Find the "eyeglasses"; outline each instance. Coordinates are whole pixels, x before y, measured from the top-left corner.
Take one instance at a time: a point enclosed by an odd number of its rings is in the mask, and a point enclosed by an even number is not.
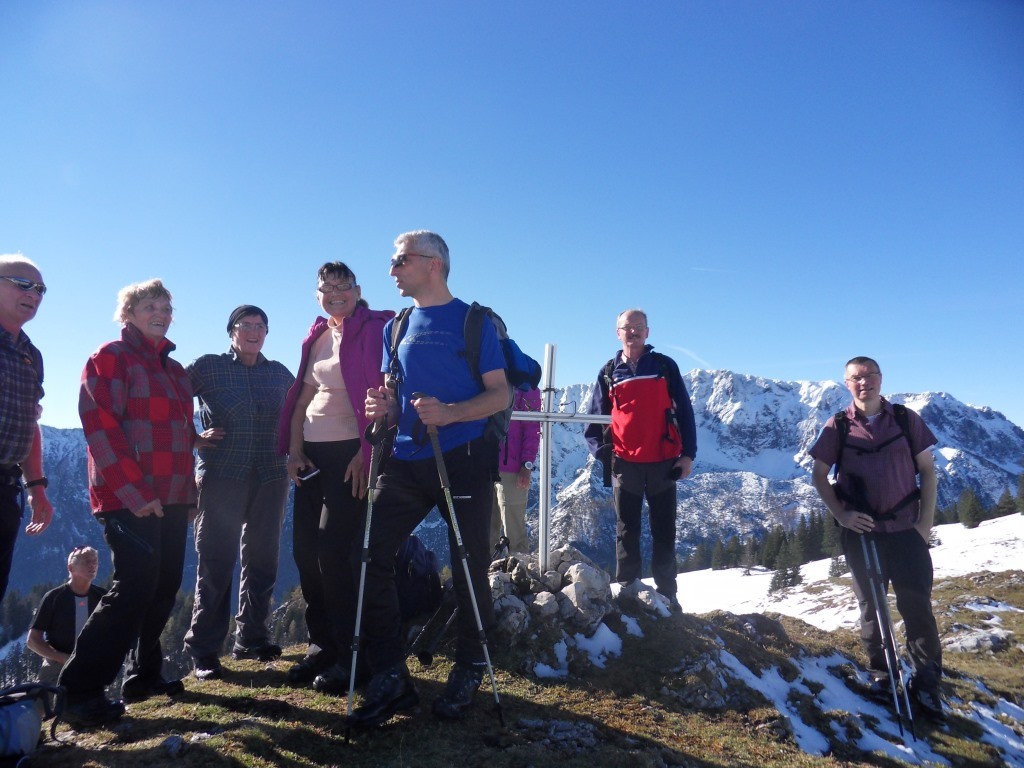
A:
[[[393,268],[404,266],[410,257],[417,257],[431,259],[437,258],[436,256],[430,255],[410,253],[403,253],[401,254],[397,254],[390,259],[390,267]]]
[[[39,296],[43,296],[46,292],[47,288],[44,284],[34,282],[25,278],[8,276],[0,276],[0,279],[6,280],[13,284],[22,291],[34,290]]]
[[[862,384],[875,377],[880,376],[880,372],[871,372],[863,375],[845,378],[848,383]]]
[[[247,332],[255,331],[260,332],[265,332],[268,330],[268,326],[263,323],[240,322],[235,324],[233,327],[240,330]]]
[[[351,289],[356,285],[352,282],[347,282],[338,284],[323,283],[317,287],[317,291],[323,294],[327,294],[337,292],[344,292]]]
[[[647,325],[625,325],[618,327],[618,330],[622,331],[639,333],[647,329]]]

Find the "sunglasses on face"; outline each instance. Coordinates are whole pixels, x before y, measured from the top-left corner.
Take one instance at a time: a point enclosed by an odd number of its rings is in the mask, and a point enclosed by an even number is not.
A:
[[[0,279],[7,280],[22,291],[34,290],[39,296],[43,296],[47,289],[44,284],[35,282],[21,277],[4,276],[0,276]]]
[[[393,268],[404,266],[411,257],[417,257],[431,259],[437,258],[435,256],[422,254],[408,253],[403,253],[401,254],[397,254],[390,259],[390,266]]]

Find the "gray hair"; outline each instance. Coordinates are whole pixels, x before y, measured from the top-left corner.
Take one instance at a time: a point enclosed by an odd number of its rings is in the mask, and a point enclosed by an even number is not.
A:
[[[649,323],[647,315],[645,311],[639,308],[629,308],[620,312],[616,319],[616,325],[626,315],[635,313],[643,316],[645,326],[649,326]]]
[[[447,280],[450,270],[450,260],[448,246],[440,235],[428,230],[418,230],[400,234],[395,240],[394,244],[397,249],[403,244],[407,244],[423,255],[433,256],[441,260],[443,277]]]
[[[90,546],[75,547],[69,554],[67,563],[69,568],[80,560],[87,557],[91,559],[94,558],[98,561],[98,551],[94,548]]]
[[[118,292],[117,305],[114,316],[114,320],[123,324],[128,322],[128,316],[143,299],[150,298],[164,298],[171,302],[172,295],[159,278],[132,284],[124,287]]]
[[[40,271],[38,266],[31,260],[19,253],[13,254],[0,254],[0,270],[5,270],[10,267],[16,265],[25,265],[31,267],[37,271]]]

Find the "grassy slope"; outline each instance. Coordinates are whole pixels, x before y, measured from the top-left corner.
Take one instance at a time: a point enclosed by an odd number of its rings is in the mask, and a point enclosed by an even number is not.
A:
[[[681,664],[714,650],[713,634],[750,669],[780,667],[784,675],[797,673],[790,659],[800,653],[829,654],[838,650],[860,660],[857,637],[851,631],[823,632],[796,620],[783,619],[777,632],[766,621],[760,642],[752,642],[729,613],[643,621],[644,638],[635,638],[613,625],[623,640],[623,654],[604,669],[573,670],[568,680],[540,681],[514,670],[523,663],[520,654],[494,648],[498,685],[507,727],[499,727],[489,686],[480,691],[472,715],[462,723],[438,723],[429,712],[429,702],[440,692],[450,664],[442,654],[431,669],[410,663],[424,701],[418,710],[375,731],[355,733],[347,744],[340,722],[346,700],[283,686],[285,669],[300,656],[302,648],[289,648],[284,659],[270,664],[226,660],[227,680],[204,683],[188,678],[186,694],[174,700],[159,699],[131,706],[125,721],[114,729],[75,734],[63,725],[58,733],[63,745],[45,744],[37,764],[55,767],[106,766],[311,766],[453,766],[594,768],[664,766],[750,766],[897,765],[889,759],[844,751],[828,758],[808,756],[798,749],[775,708],[740,685],[730,686],[728,707],[709,711],[686,708],[671,693],[701,674],[678,671]],[[946,654],[946,698],[967,696],[966,678],[982,678],[993,692],[1018,703],[1024,702],[1024,653],[1017,644],[997,655]],[[949,606],[965,595],[987,595],[1024,609],[1024,575],[1018,572],[955,579],[936,585],[936,614],[943,633],[956,623],[980,626],[984,617],[972,611],[950,611]],[[978,742],[978,728],[970,719],[953,717],[948,732],[933,731],[927,735],[934,748],[958,766],[992,765],[992,750]],[[561,722],[576,724],[566,745],[558,747],[541,728]],[[1001,625],[1024,638],[1024,613],[1000,612]],[[170,757],[164,741],[180,735],[185,751]]]

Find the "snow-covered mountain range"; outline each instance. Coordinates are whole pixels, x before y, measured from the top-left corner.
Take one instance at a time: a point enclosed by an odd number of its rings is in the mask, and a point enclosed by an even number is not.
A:
[[[850,402],[846,389],[836,382],[786,382],[721,371],[692,371],[684,376],[694,404],[698,429],[698,451],[694,477],[679,484],[678,551],[683,557],[696,544],[709,537],[749,536],[779,524],[790,525],[820,503],[810,483],[808,448],[827,418]],[[1024,458],[1024,430],[990,408],[970,406],[945,393],[889,394],[891,402],[903,403],[921,414],[939,439],[935,451],[939,476],[939,502],[942,507],[954,501],[966,487],[972,487],[984,502],[991,505],[1007,487],[1015,493]],[[50,530],[38,537],[19,536],[11,587],[24,592],[37,583],[58,581],[64,578],[66,553],[73,547],[88,542],[105,552],[100,528],[89,514],[84,441],[81,430],[44,427],[44,459],[56,515]],[[580,425],[555,424],[552,429],[552,473],[554,506],[551,523],[551,547],[569,542],[601,564],[612,562],[615,523],[610,490],[603,488],[601,467],[589,456]],[[582,410],[594,385],[571,385],[555,393],[559,410],[570,414]],[[433,513],[420,529],[421,538],[446,561],[447,545],[444,523]],[[297,581],[291,554],[290,513],[283,534],[279,591],[290,589]],[[536,538],[536,472],[528,520]],[[185,585],[194,580],[194,554],[189,546]],[[106,557],[101,557],[101,581],[110,567]]]

